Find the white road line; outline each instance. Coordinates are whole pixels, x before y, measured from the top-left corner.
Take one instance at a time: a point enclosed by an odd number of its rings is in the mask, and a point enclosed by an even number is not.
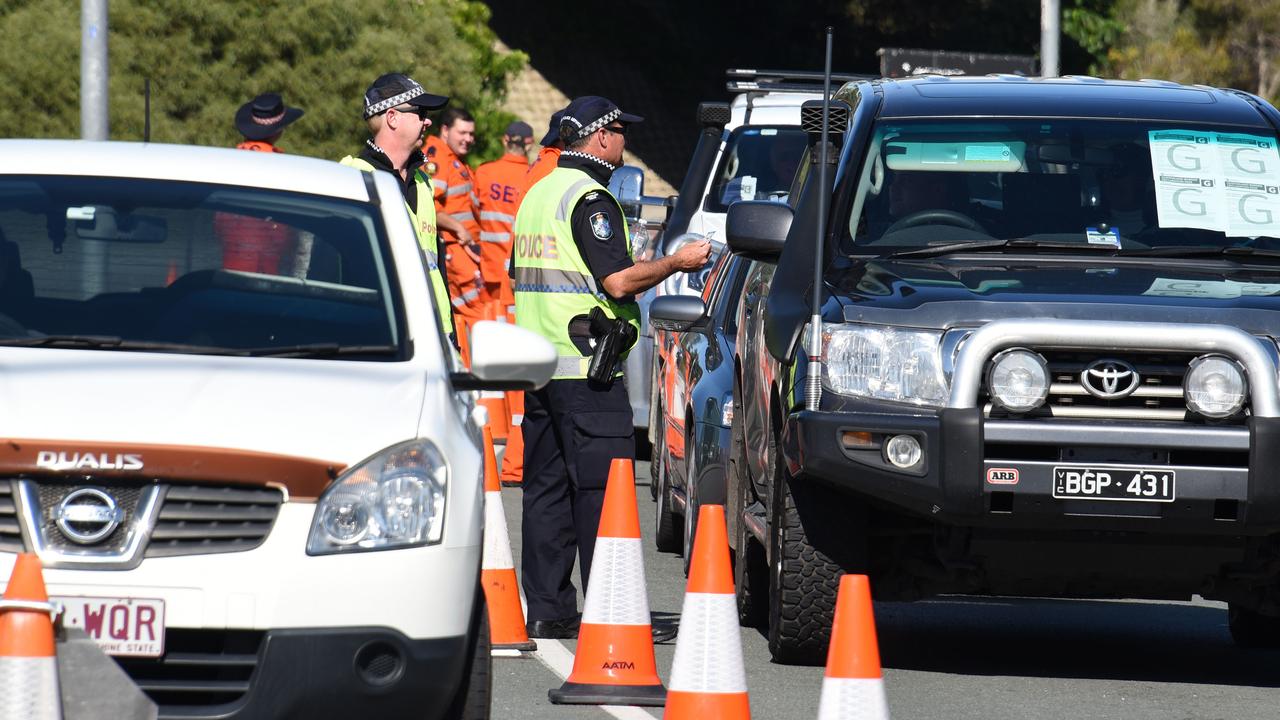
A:
[[[543,639],[537,639],[538,650],[534,653],[535,657],[562,680],[566,679],[572,671],[574,656],[565,645],[557,640]],[[620,720],[652,720],[658,717],[639,707],[629,706],[601,705],[599,709]]]

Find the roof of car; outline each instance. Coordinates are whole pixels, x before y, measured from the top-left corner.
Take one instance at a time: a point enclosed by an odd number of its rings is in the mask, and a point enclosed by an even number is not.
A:
[[[927,76],[897,80],[885,79],[874,81],[883,91],[882,117],[966,116],[991,117],[1075,117],[1159,120],[1221,124],[1273,129],[1256,107],[1241,93],[1201,85],[1189,86],[1158,80],[1121,81],[1079,76],[1066,76],[1058,78],[1030,78],[1018,76]]]
[[[72,140],[0,140],[0,156],[5,158],[0,174],[21,175],[70,175],[171,180],[264,188],[366,201],[369,197],[360,170],[331,161],[294,155],[258,152],[221,148],[150,143],[104,142]]]

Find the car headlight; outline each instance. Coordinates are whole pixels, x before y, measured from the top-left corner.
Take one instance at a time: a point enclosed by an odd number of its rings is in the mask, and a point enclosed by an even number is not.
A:
[[[840,394],[937,407],[945,406],[949,393],[949,388],[942,369],[940,345],[942,332],[898,329],[850,324],[823,325],[824,355],[823,384],[827,389]]]
[[[1037,353],[1023,349],[1011,349],[998,354],[991,361],[987,386],[991,397],[996,403],[1012,412],[1023,413],[1033,410],[1043,404],[1050,388],[1050,377],[1045,359]]]
[[[1195,412],[1208,418],[1225,418],[1236,414],[1243,406],[1246,397],[1247,387],[1244,373],[1236,362],[1220,355],[1206,355],[1195,358],[1189,365],[1184,381],[1184,390],[1188,407]]]
[[[307,546],[307,554],[312,555],[392,549],[436,543],[442,538],[448,470],[444,457],[430,440],[413,440],[385,449],[344,473],[326,490],[318,502]]]

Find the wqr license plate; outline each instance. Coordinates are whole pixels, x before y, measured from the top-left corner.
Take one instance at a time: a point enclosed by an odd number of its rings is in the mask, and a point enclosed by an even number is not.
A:
[[[109,656],[158,657],[164,653],[164,600],[155,599],[64,596],[50,598],[64,607],[63,625],[84,630]]]
[[[1054,468],[1053,497],[1059,499],[1086,499],[1128,501],[1173,502],[1175,498],[1175,472],[1171,470],[1161,470],[1127,467],[1096,467],[1071,466]]]

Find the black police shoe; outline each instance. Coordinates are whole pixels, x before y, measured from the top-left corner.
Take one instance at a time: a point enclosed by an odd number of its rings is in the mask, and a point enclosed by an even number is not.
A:
[[[527,621],[526,630],[529,638],[550,639],[577,639],[580,621],[578,617],[571,617],[554,620],[543,620]]]

